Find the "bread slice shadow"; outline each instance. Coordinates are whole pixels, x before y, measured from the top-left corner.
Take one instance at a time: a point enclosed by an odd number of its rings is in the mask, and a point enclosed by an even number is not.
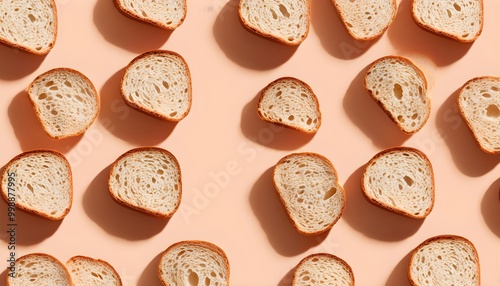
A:
[[[20,79],[27,76],[36,71],[38,67],[42,64],[45,59],[46,55],[37,55],[33,54],[5,45],[1,44],[0,47],[0,79],[9,80],[15,80]]]
[[[109,165],[100,171],[92,181],[85,192],[82,201],[83,207],[87,215],[106,232],[112,235],[132,241],[143,240],[147,239],[159,233],[165,228],[168,223],[169,219],[159,218],[143,213],[120,204],[113,199],[109,193],[108,186],[108,178],[111,166]]]
[[[408,268],[410,259],[412,252],[413,251],[410,251],[399,261],[391,273],[386,282],[385,286],[410,286],[410,282],[408,278]]]
[[[144,269],[139,278],[137,285],[161,286],[162,284],[158,274],[160,259],[161,261],[162,252],[159,252],[148,264]]]
[[[496,179],[489,187],[484,194],[481,204],[481,212],[483,217],[486,224],[495,235],[500,238],[500,224],[499,220],[500,214],[500,179]]]
[[[279,282],[277,286],[288,286],[292,285],[294,275],[296,268],[296,266],[295,266],[287,272]]]

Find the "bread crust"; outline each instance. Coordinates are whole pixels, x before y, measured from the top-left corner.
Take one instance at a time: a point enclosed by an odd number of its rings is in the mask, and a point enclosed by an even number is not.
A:
[[[65,273],[72,286],[74,286],[74,283],[68,270],[64,264],[56,258],[54,256],[44,253],[38,252],[34,252],[36,253],[30,253],[22,256],[16,259],[16,263],[20,262],[19,261],[28,257],[35,256],[42,257],[50,260],[56,264],[58,264]],[[7,274],[7,276],[6,286],[10,286],[9,280],[9,276]]]
[[[172,31],[179,27],[184,21],[186,17],[187,13],[187,0],[183,0],[184,11],[183,16],[177,25],[173,26],[169,26],[157,21],[152,20],[146,17],[142,17],[133,13],[127,9],[122,4],[121,6],[120,0],[114,0],[115,7],[124,15],[132,19],[142,23],[146,23],[162,29]]]
[[[99,263],[106,265],[113,273],[113,277],[114,276],[117,278],[119,285],[123,285],[120,276],[113,266],[106,261],[100,259],[96,259],[89,257],[81,255],[77,255],[72,257],[65,263],[67,264],[71,263],[76,260],[80,259],[85,260],[92,262]]]
[[[311,254],[303,258],[297,265],[293,274],[292,281],[292,286],[298,285],[295,282],[297,274],[297,269],[301,267],[304,263],[311,259],[315,257],[321,257],[335,260],[339,262],[348,269],[350,278],[351,278],[351,282],[350,286],[354,286],[355,284],[355,279],[351,266],[344,260],[332,254],[328,253],[314,253],[316,254]]]
[[[64,162],[67,167],[70,176],[66,179],[69,181],[70,189],[70,201],[68,206],[62,214],[58,217],[53,217],[33,209],[31,209],[17,202],[15,208],[41,217],[49,220],[58,221],[63,219],[69,212],[72,206],[73,200],[73,178],[71,166],[65,156],[57,151],[49,149],[35,149],[33,150],[27,151],[17,155],[8,162],[2,170],[0,182],[2,182],[12,164],[18,160],[28,156],[32,154],[43,153],[50,153],[58,157]],[[8,190],[5,190],[4,184],[0,184],[1,186],[1,191],[3,199],[8,203]]]

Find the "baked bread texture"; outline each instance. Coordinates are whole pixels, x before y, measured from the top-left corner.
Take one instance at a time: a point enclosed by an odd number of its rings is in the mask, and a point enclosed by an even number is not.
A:
[[[439,235],[426,240],[413,250],[410,259],[408,271],[408,275],[411,285],[416,286],[465,285],[469,286],[480,285],[480,267],[478,254],[472,242],[463,237],[454,235]]]
[[[92,82],[84,75],[78,71],[67,68],[55,68],[40,75],[34,79],[28,88],[28,95],[38,119],[47,135],[54,139],[59,139],[81,135],[95,122],[100,110],[100,98]]]
[[[166,1],[144,0],[114,0],[116,7],[123,13],[128,16],[140,21],[154,25],[167,30],[174,30],[182,24],[187,14],[187,5],[186,0],[172,0]]]
[[[480,35],[482,31],[484,19],[483,4],[483,0],[446,0],[442,1],[426,0],[412,0],[412,17],[418,25],[427,30],[452,39],[461,42],[469,43],[475,41]]]
[[[171,51],[161,50],[157,50],[144,53],[138,56],[131,61],[125,69],[121,82],[121,92],[125,101],[128,105],[148,114],[164,120],[178,122],[188,115],[191,107],[192,93],[191,78],[189,68],[183,57],[177,53]]]
[[[460,112],[480,148],[487,153],[496,154],[500,153],[500,129],[497,127],[500,126],[500,77],[486,76],[482,77],[477,77],[470,80],[465,83],[460,90],[458,96],[458,104]]]
[[[296,46],[301,44],[306,38],[309,32],[310,24],[310,0],[286,0],[282,1],[274,0],[239,0],[238,13],[243,26],[258,35],[289,46]]]
[[[2,196],[7,201],[14,196],[17,209],[31,213],[50,220],[61,220],[68,214],[71,208],[73,195],[72,174],[71,168],[68,161],[63,155],[56,151],[50,150],[40,149],[21,153],[9,161],[2,172],[1,182]]]
[[[230,277],[230,268],[229,261],[225,253],[221,248],[214,244],[206,241],[189,240],[175,243],[166,249],[161,255],[158,274],[163,285],[167,286],[188,285],[221,286],[225,286],[229,285]]]
[[[311,87],[304,82],[298,79],[290,77],[282,77],[272,82],[265,87],[261,93],[257,107],[257,111],[260,118],[266,121],[288,127],[309,134],[317,132],[321,124],[321,114],[318,100]]]
[[[344,260],[334,255],[326,253],[318,253],[316,254],[312,254],[302,259],[297,266],[294,272],[292,286],[308,286],[312,285],[319,286],[354,286],[355,279],[352,269]]]
[[[124,205],[137,210],[157,217],[170,218],[176,211],[180,204],[182,191],[181,174],[180,166],[175,156],[168,151],[164,149],[156,147],[139,147],[128,151],[121,155],[111,166],[108,182],[109,191],[111,196],[118,202]]]
[[[338,178],[335,168],[329,160],[323,156],[315,153],[294,153],[284,157],[275,165],[273,175],[273,182],[279,198],[287,213],[293,225],[299,233],[307,235],[316,235],[330,230],[342,215],[345,207],[346,198],[344,189],[338,182]]]
[[[356,40],[371,40],[380,37],[388,28],[394,20],[397,14],[397,4],[395,0],[384,0],[380,1],[362,0],[352,1],[354,0],[332,0],[337,12],[341,19],[344,26],[349,34]]]
[[[55,0],[5,0],[0,2],[0,31],[0,42],[33,54],[44,55],[48,54],[55,44],[57,35],[57,12]]]
[[[7,275],[6,285],[9,286],[55,286],[53,285],[62,286],[72,286],[74,285],[67,269],[59,260],[52,256],[44,253],[30,253],[16,259],[16,271],[13,276]]]
[[[369,94],[385,112],[389,117],[404,133],[409,134],[415,133],[423,127],[429,118],[431,106],[430,99],[427,94],[427,84],[425,76],[421,70],[412,62],[407,58],[399,56],[387,56],[379,59],[370,64],[366,72],[364,79],[364,86]]]
[[[75,286],[92,286],[96,285],[117,286],[121,286],[122,284],[120,276],[116,271],[109,263],[105,261],[84,256],[75,256],[66,261],[66,266],[71,276]]]

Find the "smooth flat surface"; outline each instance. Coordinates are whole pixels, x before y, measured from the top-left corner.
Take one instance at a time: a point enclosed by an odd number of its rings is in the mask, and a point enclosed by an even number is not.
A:
[[[481,152],[459,114],[456,103],[457,90],[470,78],[485,75],[499,75],[500,2],[485,1],[485,25],[482,34],[474,44],[463,44],[442,38],[418,28],[410,16],[409,1],[398,1],[399,13],[390,28],[379,40],[368,43],[355,42],[345,31],[329,0],[312,0],[311,30],[307,38],[298,48],[286,47],[253,35],[240,25],[237,15],[237,2],[222,0],[188,0],[188,13],[184,23],[171,33],[132,20],[119,13],[110,0],[86,1],[58,0],[59,26],[57,42],[53,50],[45,57],[31,55],[0,45],[0,165],[4,165],[18,153],[36,148],[51,148],[64,153],[72,165],[74,184],[73,208],[62,222],[49,221],[17,211],[17,257],[32,252],[46,252],[64,262],[74,255],[84,255],[109,261],[119,273],[125,285],[160,285],[157,273],[159,254],[173,243],[188,239],[199,239],[215,243],[225,251],[231,263],[231,285],[290,285],[293,268],[305,255],[327,251],[342,258],[353,268],[357,285],[409,285],[406,274],[410,251],[427,238],[441,234],[454,234],[466,237],[475,244],[480,257],[482,286],[500,285],[500,246],[499,157]],[[294,230],[276,196],[271,182],[273,165],[288,153],[305,151],[320,153],[331,160],[347,193],[347,205],[343,216],[328,234],[312,237],[303,236]],[[368,203],[361,193],[360,182],[363,166],[375,154],[385,148],[400,145],[415,147],[426,153],[433,164],[436,182],[436,199],[434,209],[424,221],[413,220],[387,212]],[[182,171],[183,195],[180,208],[170,221],[155,219],[119,205],[108,196],[106,183],[110,164],[121,154],[132,148],[149,145],[165,148],[177,157]],[[190,114],[177,124],[160,121],[127,107],[120,98],[119,83],[124,68],[136,55],[154,49],[167,49],[181,54],[190,66],[193,85],[193,104]],[[38,74],[56,67],[68,67],[79,70],[92,80],[101,96],[102,108],[98,118],[84,136],[54,142],[44,134],[29,103],[25,89]],[[411,137],[403,135],[363,90],[362,79],[366,65],[385,55],[402,55],[411,59],[426,73],[432,105],[431,115],[425,127]],[[324,122],[314,137],[265,123],[257,117],[256,108],[258,92],[270,82],[282,76],[294,76],[308,83],[318,96]],[[7,204],[0,202],[1,229],[0,252],[2,261],[8,260]],[[7,271],[3,271],[0,280],[4,283]]]

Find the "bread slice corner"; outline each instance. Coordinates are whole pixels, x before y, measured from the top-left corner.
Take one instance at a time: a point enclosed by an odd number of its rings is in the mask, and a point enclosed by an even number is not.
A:
[[[45,253],[29,253],[16,259],[16,272],[12,275],[7,275],[6,286],[44,285],[73,286],[74,284],[68,271],[64,264],[54,257]]]
[[[354,274],[350,265],[342,259],[332,254],[326,253],[316,253],[307,256],[300,261],[294,270],[292,286],[324,285],[349,286],[354,286],[355,281]]]
[[[114,0],[115,5],[123,14],[141,22],[150,24],[166,30],[174,30],[180,26],[185,20],[187,12],[187,5],[186,0],[171,0],[167,1],[141,0]]]
[[[71,257],[66,263],[66,266],[70,274],[75,285],[98,285],[117,286],[121,286],[122,284],[121,278],[114,268],[107,262],[103,260],[80,255]]]

